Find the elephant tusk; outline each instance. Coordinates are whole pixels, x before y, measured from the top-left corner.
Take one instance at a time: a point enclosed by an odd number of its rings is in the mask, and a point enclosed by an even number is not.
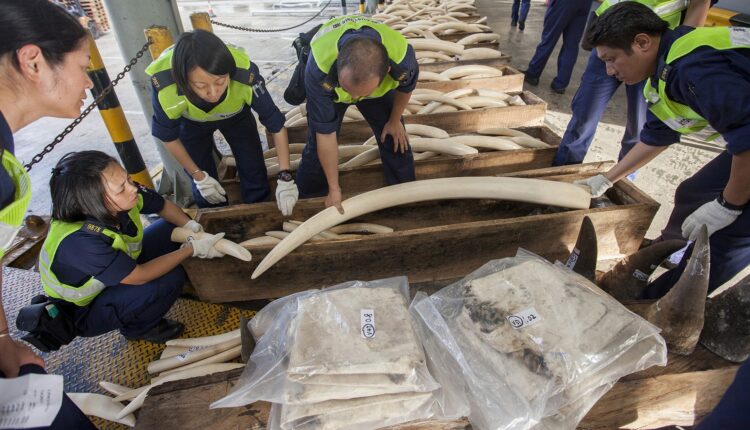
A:
[[[367,192],[345,200],[341,204],[345,214],[340,214],[335,207],[329,207],[309,219],[273,248],[259,264],[252,275],[252,280],[257,278],[285,256],[320,232],[364,214],[399,205],[432,200],[453,199],[487,199],[508,200],[581,209],[590,208],[590,194],[576,185],[560,182],[521,178],[495,177],[457,177],[417,181],[399,184]]]
[[[240,334],[239,329],[216,335],[203,337],[191,338],[173,339],[166,342],[166,346],[194,347],[192,346],[212,346],[230,340],[239,338]]]
[[[129,413],[120,415],[125,406],[118,402],[114,402],[110,397],[104,395],[92,393],[68,393],[69,397],[82,412],[86,415],[95,416],[106,420],[116,422],[131,427],[135,427],[135,416]]]
[[[226,239],[221,238],[215,245],[215,248],[223,253],[234,257],[244,261],[251,261],[252,257],[249,251],[237,244]],[[193,236],[199,239],[205,237],[208,233],[199,232],[198,233],[179,227],[173,229],[171,236],[171,241],[179,243],[186,243],[189,237]]]
[[[192,350],[178,356],[170,357],[156,360],[148,364],[147,371],[152,374],[159,373],[192,363],[228,350],[240,344],[240,338],[238,335],[236,338],[230,339],[221,343],[213,345],[200,349]]]

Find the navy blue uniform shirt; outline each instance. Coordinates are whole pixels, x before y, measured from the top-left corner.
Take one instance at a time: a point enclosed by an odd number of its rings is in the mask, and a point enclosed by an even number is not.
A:
[[[15,193],[15,185],[9,173],[4,168],[0,168],[0,210],[13,202]],[[10,153],[14,153],[14,142],[12,133],[9,126],[1,112],[0,113],[0,154],[4,151],[9,151]]]
[[[67,236],[60,244],[52,263],[52,271],[62,283],[74,286],[81,286],[92,276],[107,286],[116,286],[135,269],[137,262],[125,253],[111,247],[112,239],[102,234],[93,232],[86,229],[82,229]],[[143,203],[142,214],[159,213],[163,208],[165,203],[163,198],[156,192],[139,185],[139,192],[143,197]],[[127,212],[119,212],[118,216],[119,224],[116,229],[92,219],[86,219],[90,223],[113,230],[117,230],[129,236],[136,236],[137,228],[128,216]]]
[[[666,90],[671,100],[688,106],[708,121],[711,126],[724,137],[727,142],[728,153],[735,154],[750,150],[750,49],[718,50],[708,47],[701,47],[674,62],[666,80]],[[647,121],[641,133],[641,141],[652,146],[666,146],[679,141],[680,134],[667,126],[649,111],[647,115]],[[673,30],[666,32],[661,41],[657,58],[664,59],[669,49],[676,39],[691,31],[693,27],[681,26]],[[657,67],[657,73],[650,78],[654,82],[663,67]]]
[[[323,88],[322,83],[328,75],[319,69],[311,52],[308,59],[305,71],[305,85],[307,100],[308,121],[312,132],[327,134],[337,131],[338,125],[334,105],[334,91]],[[419,70],[413,48],[409,45],[404,59],[399,63],[399,67],[406,72],[406,78],[401,81],[397,91],[408,93],[412,92],[417,84]],[[380,34],[375,30],[369,27],[362,27],[361,29],[348,31],[343,34],[338,43],[339,48],[350,39],[356,37],[368,37],[381,42]]]
[[[270,132],[275,133],[280,131],[284,127],[285,117],[279,110],[265,86],[265,82],[256,64],[251,63],[250,72],[255,77],[252,83],[253,89],[253,97],[250,108],[257,113],[260,121]],[[152,135],[165,142],[170,142],[179,138],[181,120],[182,122],[186,118],[170,119],[165,113],[158,100],[158,90],[152,87],[152,104],[154,112],[152,119]],[[226,96],[226,91],[221,99],[215,103],[208,103],[202,100],[196,101],[195,106],[206,112],[210,110],[223,101]]]

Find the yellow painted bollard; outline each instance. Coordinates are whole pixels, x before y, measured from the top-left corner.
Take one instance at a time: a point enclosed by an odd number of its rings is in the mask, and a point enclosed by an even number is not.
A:
[[[377,8],[378,12],[382,12],[385,8],[385,1],[383,0],[379,0]]]
[[[173,45],[174,43],[172,36],[168,28],[163,26],[153,26],[144,30],[145,37],[152,42],[149,48],[150,54],[154,60],[158,58],[164,50]]]
[[[359,10],[360,14],[364,14],[365,12],[365,0],[359,0]]]
[[[149,188],[154,189],[153,183],[132,133],[115,91],[112,89],[97,105],[99,111],[125,168],[129,175],[137,182]],[[103,62],[100,54],[93,38],[89,34],[90,60],[87,72],[94,85],[91,91],[96,99],[110,84],[110,79]]]
[[[199,29],[214,33],[213,32],[213,29],[209,14],[206,12],[198,12],[190,15],[190,18],[193,29]]]

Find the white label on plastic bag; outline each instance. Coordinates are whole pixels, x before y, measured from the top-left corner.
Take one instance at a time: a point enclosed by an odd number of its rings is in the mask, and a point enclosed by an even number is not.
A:
[[[60,410],[63,398],[63,377],[59,375],[29,374],[15,378],[0,379],[0,429],[49,427]]]
[[[376,331],[375,327],[374,310],[370,309],[361,309],[361,336],[366,339],[374,338]]]
[[[566,267],[572,270],[573,270],[577,262],[580,255],[580,251],[576,248],[574,248],[565,264]]]
[[[637,269],[633,272],[633,277],[643,282],[648,281],[649,275]]]
[[[542,319],[534,308],[529,308],[518,313],[507,317],[506,318],[511,325],[515,329],[520,329],[529,326],[533,325],[542,320]]]

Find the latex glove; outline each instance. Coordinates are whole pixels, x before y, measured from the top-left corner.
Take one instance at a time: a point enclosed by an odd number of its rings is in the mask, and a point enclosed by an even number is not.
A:
[[[210,259],[218,257],[223,257],[225,254],[219,251],[215,248],[215,244],[224,237],[225,233],[220,233],[213,235],[206,233],[203,239],[198,239],[191,237],[193,236],[188,237],[188,243],[193,247],[193,256],[196,257],[206,259]]]
[[[733,223],[743,211],[729,209],[722,206],[715,199],[701,206],[686,218],[682,225],[682,236],[692,241],[695,241],[700,230],[700,226],[705,224],[707,228],[709,236]]]
[[[575,181],[574,184],[581,185],[589,188],[592,198],[597,198],[602,196],[607,190],[613,186],[613,183],[602,174],[600,174],[586,179]]]
[[[186,223],[181,227],[190,230],[195,233],[205,232],[204,231],[204,230],[201,224],[200,224],[196,221],[191,219],[191,220]]]
[[[3,251],[9,248],[21,228],[20,226],[14,227],[0,222],[0,258],[3,254]]]
[[[295,205],[298,199],[299,195],[298,189],[294,181],[295,180],[289,181],[277,180],[276,197],[277,205],[283,216],[288,216],[292,214]]]
[[[201,180],[197,180],[193,179],[201,196],[210,204],[217,204],[226,202],[226,192],[216,179],[212,178],[204,171],[201,172],[206,176]]]

